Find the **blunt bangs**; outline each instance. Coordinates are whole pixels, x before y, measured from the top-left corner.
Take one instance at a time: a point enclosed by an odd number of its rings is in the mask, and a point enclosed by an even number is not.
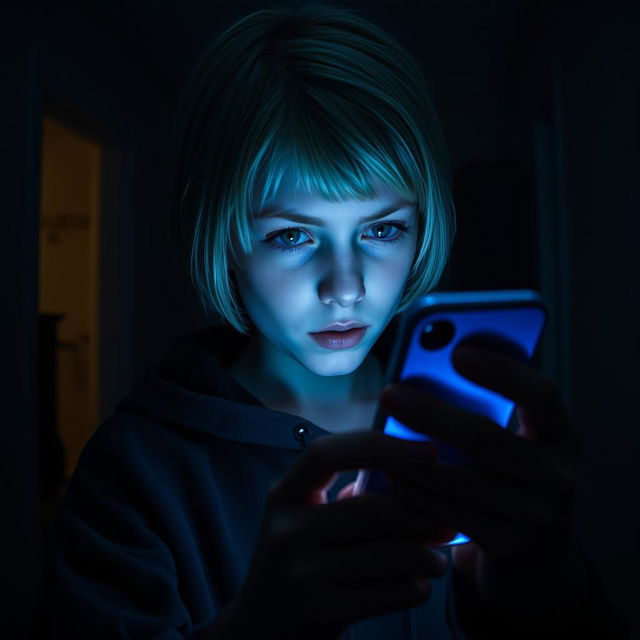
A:
[[[190,242],[190,275],[207,317],[217,316],[245,334],[250,325],[237,294],[230,269],[234,261],[252,250],[251,236],[254,216],[274,201],[285,178],[291,178],[296,189],[335,202],[351,199],[365,200],[375,198],[374,178],[417,206],[418,246],[405,291],[396,313],[402,312],[415,298],[435,288],[447,261],[456,221],[449,191],[449,167],[444,140],[424,77],[413,58],[385,32],[350,9],[314,4],[296,8],[277,8],[255,11],[221,33],[199,62],[185,90],[176,124],[178,209]]]

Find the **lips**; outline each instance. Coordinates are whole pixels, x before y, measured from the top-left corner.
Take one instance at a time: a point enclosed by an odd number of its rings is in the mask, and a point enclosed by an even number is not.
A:
[[[324,327],[313,333],[334,332],[344,332],[356,328],[361,328],[366,327],[369,325],[355,321],[336,321]]]
[[[311,332],[309,335],[313,338],[316,343],[325,348],[331,350],[337,350],[346,349],[354,347],[361,342],[367,330],[367,326],[353,326],[355,327],[347,330],[333,331]]]

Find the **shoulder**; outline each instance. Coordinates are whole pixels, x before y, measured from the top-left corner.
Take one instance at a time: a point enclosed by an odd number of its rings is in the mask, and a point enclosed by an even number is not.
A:
[[[160,457],[170,453],[174,455],[183,448],[188,447],[192,441],[187,430],[179,428],[171,423],[159,420],[152,416],[139,413],[117,410],[114,414],[101,423],[87,443],[80,458],[90,459],[93,464],[100,458],[106,456],[113,460],[138,459]]]
[[[80,456],[64,497],[65,502],[77,502],[98,492],[123,501],[144,501],[150,496],[185,481],[185,468],[195,473],[202,464],[207,464],[208,456],[202,443],[193,439],[197,435],[143,415],[118,411],[100,425],[86,444]]]

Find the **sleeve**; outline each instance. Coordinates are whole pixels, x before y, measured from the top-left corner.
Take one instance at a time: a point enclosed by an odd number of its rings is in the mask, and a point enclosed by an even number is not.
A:
[[[65,495],[59,505],[46,545],[38,611],[36,618],[36,638],[58,638],[120,639],[139,638],[158,640],[175,640],[189,637],[192,630],[189,612],[180,596],[176,567],[171,551],[156,531],[145,513],[145,502],[155,490],[167,492],[163,487],[154,488],[152,479],[141,487],[141,478],[154,478],[144,467],[149,465],[142,451],[126,441],[116,441],[104,431],[96,433],[83,452]],[[169,506],[166,517],[173,516]]]

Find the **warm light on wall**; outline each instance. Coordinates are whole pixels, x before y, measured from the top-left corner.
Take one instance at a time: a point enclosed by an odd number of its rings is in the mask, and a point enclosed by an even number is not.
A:
[[[45,117],[43,121],[41,191],[39,288],[39,314],[57,314],[62,316],[57,324],[56,347],[56,424],[65,450],[67,478],[73,473],[80,452],[97,425],[99,396],[98,337],[98,247],[101,153],[99,145],[52,118]]]

